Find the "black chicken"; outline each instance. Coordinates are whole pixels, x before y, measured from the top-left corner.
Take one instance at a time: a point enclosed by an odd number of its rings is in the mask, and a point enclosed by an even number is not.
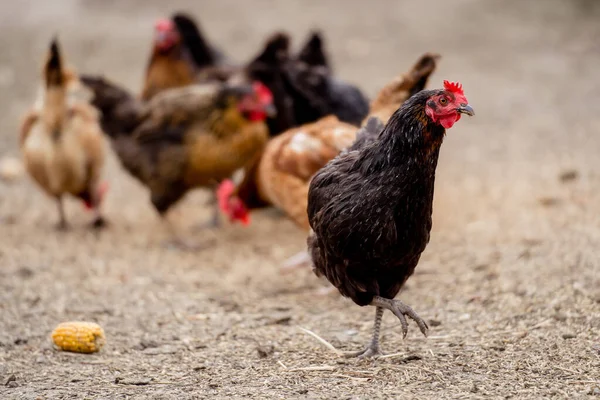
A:
[[[324,51],[320,34],[314,33],[296,56],[290,55],[290,37],[286,34],[278,31],[269,38],[264,48],[244,69],[245,75],[252,80],[258,80],[267,86],[273,94],[277,115],[267,120],[271,136],[275,136],[293,127],[313,122],[327,115],[335,115],[342,121],[359,126],[370,110],[368,100],[357,87],[332,76],[327,57]]]
[[[338,156],[317,173],[311,182],[308,199],[308,217],[313,232],[307,240],[316,275],[325,276],[342,294],[361,306],[371,305],[376,307],[373,339],[365,350],[347,355],[366,357],[380,355],[379,332],[384,308],[392,311],[400,320],[405,337],[408,329],[406,316],[414,320],[423,334],[427,334],[428,326],[411,307],[394,298],[415,268],[430,238],[435,171],[441,145],[446,132],[463,114],[474,115],[474,111],[468,103],[460,84],[444,81],[444,89],[421,91],[409,98],[394,114],[376,138],[372,134],[361,138],[349,149]]]

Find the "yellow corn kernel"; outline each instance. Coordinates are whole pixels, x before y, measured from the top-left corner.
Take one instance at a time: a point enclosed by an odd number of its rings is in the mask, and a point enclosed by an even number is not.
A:
[[[99,351],[105,342],[105,337],[103,329],[97,323],[78,321],[60,323],[52,333],[52,339],[55,345],[64,351],[84,353],[91,353]]]

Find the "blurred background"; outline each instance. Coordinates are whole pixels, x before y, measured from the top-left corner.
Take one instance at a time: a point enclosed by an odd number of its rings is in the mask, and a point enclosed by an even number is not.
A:
[[[451,0],[399,1],[317,0],[289,1],[264,0],[240,1],[71,0],[0,2],[0,157],[18,156],[18,123],[38,90],[41,64],[51,37],[57,33],[68,61],[81,72],[101,74],[137,93],[140,89],[151,48],[154,21],[180,10],[195,16],[206,36],[240,63],[256,55],[274,29],[290,32],[295,50],[313,29],[321,30],[337,76],[358,85],[371,97],[390,79],[407,70],[427,50],[443,56],[427,87],[441,87],[444,79],[460,81],[477,116],[463,120],[447,134],[438,168],[432,241],[407,292],[408,303],[442,322],[445,331],[462,312],[472,313],[456,327],[468,332],[480,325],[491,331],[505,326],[513,315],[527,314],[518,323],[539,322],[538,316],[554,314],[554,300],[559,299],[567,310],[568,330],[587,333],[561,355],[566,362],[589,358],[591,345],[599,338],[588,328],[599,325],[597,289],[600,285],[600,104],[600,2],[592,0]],[[135,361],[127,349],[150,331],[161,332],[156,321],[162,321],[174,335],[206,337],[206,357],[243,354],[245,347],[226,332],[219,352],[210,349],[210,341],[222,328],[220,323],[173,322],[173,314],[220,313],[221,322],[245,318],[253,312],[271,314],[273,301],[287,307],[295,320],[332,337],[341,325],[366,333],[372,316],[366,309],[357,322],[354,306],[334,296],[326,308],[305,289],[320,285],[310,273],[281,277],[273,271],[286,256],[302,249],[305,237],[290,222],[271,211],[259,212],[251,227],[227,226],[219,232],[199,234],[216,240],[215,245],[200,255],[161,250],[158,246],[159,222],[143,188],[123,171],[111,154],[107,174],[112,186],[104,209],[112,227],[99,238],[80,229],[58,238],[52,230],[56,207],[27,179],[0,185],[0,273],[4,269],[0,331],[11,340],[21,334],[38,343],[73,301],[77,306],[71,317],[89,317],[89,306],[113,310],[98,317],[107,328],[124,336],[113,340],[113,347]],[[545,352],[562,325],[552,322],[542,335],[504,354],[479,354],[492,362],[524,357],[536,364],[538,355],[518,351]],[[205,192],[196,191],[177,207],[181,229],[208,216]],[[308,351],[319,345],[284,328],[282,332],[243,331],[245,335],[269,333],[284,353],[293,347]],[[6,349],[14,370],[28,364],[29,353]],[[88,220],[72,201],[66,210],[75,226]],[[558,376],[529,370],[525,374],[551,387]],[[166,358],[160,362],[177,370],[190,365]],[[402,343],[399,331],[388,334],[388,343]],[[482,313],[482,302],[467,302],[466,298],[489,299]],[[34,274],[25,280],[19,271],[25,266]],[[258,374],[269,375],[271,366],[261,365]],[[468,364],[478,355],[460,355]],[[98,385],[91,369],[86,379]],[[240,378],[248,387],[258,383]],[[379,389],[393,386],[393,378]],[[444,360],[432,360],[442,369]],[[23,317],[27,308],[38,310]],[[155,340],[168,340],[158,332]],[[427,348],[420,340],[417,349]]]

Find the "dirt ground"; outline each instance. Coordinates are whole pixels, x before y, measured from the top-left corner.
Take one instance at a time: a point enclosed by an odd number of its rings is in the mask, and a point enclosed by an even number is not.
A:
[[[366,1],[159,1],[59,0],[0,2],[0,156],[17,155],[17,119],[34,98],[41,58],[52,34],[58,33],[71,62],[82,71],[103,73],[134,90],[140,90],[154,19],[182,8],[198,17],[208,35],[240,61],[255,53],[267,34],[278,28],[290,31],[298,44],[313,27],[325,32],[338,75],[361,85],[371,95],[389,79],[408,68],[425,50],[444,55],[430,84],[440,86],[443,79],[460,80],[478,116],[461,120],[446,138],[438,169],[432,241],[400,297],[430,322],[431,332],[426,340],[412,323],[404,341],[397,319],[385,314],[382,347],[392,356],[374,360],[342,359],[299,328],[309,329],[342,350],[358,350],[369,340],[374,312],[337,295],[318,296],[314,293],[325,285],[306,270],[282,276],[276,269],[282,261],[303,248],[304,236],[275,210],[257,213],[250,228],[227,225],[219,231],[193,233],[193,226],[209,217],[206,192],[194,192],[174,211],[178,227],[196,239],[215,242],[208,250],[195,253],[162,247],[166,234],[148,201],[147,192],[120,168],[112,155],[106,172],[112,186],[105,206],[111,228],[97,236],[86,229],[89,217],[74,200],[66,208],[74,230],[63,234],[55,233],[56,207],[27,179],[0,184],[0,399],[143,399],[308,398],[315,399],[462,398],[600,398],[600,242],[600,3],[591,1],[441,0],[419,2],[394,0]],[[106,330],[107,346],[97,355],[77,355],[54,351],[48,336],[58,322],[81,319],[99,322]]]

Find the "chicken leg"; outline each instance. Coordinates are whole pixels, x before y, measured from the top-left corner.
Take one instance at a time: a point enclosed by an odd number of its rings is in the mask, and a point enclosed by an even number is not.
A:
[[[372,339],[368,346],[364,350],[356,352],[345,352],[344,356],[348,358],[356,357],[363,358],[375,357],[379,356],[383,354],[381,351],[379,344],[380,330],[384,308],[377,306],[374,324],[373,335]]]
[[[209,240],[204,243],[197,243],[193,241],[183,237],[179,234],[171,221],[165,216],[162,217],[171,238],[162,244],[167,247],[173,247],[177,248],[181,250],[192,251],[200,251],[205,249],[209,247],[214,243],[214,238],[213,240]]]
[[[107,223],[102,214],[100,209],[102,201],[103,191],[107,189],[98,188],[92,192],[92,210],[94,217],[90,227],[93,229],[100,229],[106,227]]]
[[[56,229],[60,231],[64,231],[68,230],[69,226],[66,219],[62,197],[61,198],[60,196],[56,198],[57,202],[57,207],[59,216],[59,220],[57,224],[56,225]]]
[[[372,357],[376,357],[382,355],[379,345],[380,328],[384,309],[390,310],[400,320],[402,327],[403,337],[406,337],[408,330],[407,316],[416,322],[423,335],[427,336],[428,327],[425,321],[409,306],[399,300],[387,299],[379,296],[375,296],[370,304],[376,307],[376,314],[375,318],[373,336],[371,341],[367,348],[361,351],[344,353],[345,357],[357,357],[361,358]]]
[[[216,229],[221,227],[221,211],[219,207],[218,200],[215,192],[213,190],[213,194],[206,203],[208,205],[212,207],[212,214],[210,218],[206,221],[196,225],[191,229],[195,232],[200,232],[209,229]]]

